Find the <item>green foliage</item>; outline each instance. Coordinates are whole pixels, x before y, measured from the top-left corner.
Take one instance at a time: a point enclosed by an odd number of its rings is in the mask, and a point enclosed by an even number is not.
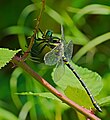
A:
[[[73,86],[74,87],[68,86],[65,90],[65,92],[66,96],[80,105],[88,109],[93,108],[93,104],[91,103],[90,99],[86,93],[85,94],[84,90],[82,90]],[[82,101],[83,101],[83,102],[82,103]]]
[[[99,102],[102,106],[106,106],[110,105],[110,96],[107,96],[107,97],[100,99]]]
[[[51,93],[48,92],[40,93],[27,92],[23,92],[21,93],[15,93],[18,95],[27,95],[38,96],[43,97],[54,100],[60,101],[58,98]]]
[[[88,51],[92,49],[94,47],[95,47],[100,44],[110,39],[110,32],[104,34],[100,36],[99,36],[92,40],[78,51],[76,55],[74,57],[74,61],[77,62],[81,57],[82,56]]]
[[[76,71],[84,81],[90,90],[93,94],[94,96],[98,95],[101,90],[103,86],[101,79],[101,77],[95,72],[91,72],[93,71],[86,69],[88,68],[83,68],[78,66],[71,62],[71,63],[74,67],[74,68]],[[80,84],[78,80],[74,74],[73,75],[72,71],[69,71],[71,70],[67,68],[65,64],[65,72],[61,79],[57,82],[54,81],[56,84],[64,90],[69,86],[74,87],[72,86],[77,87],[80,89],[83,89],[84,90],[82,86]],[[53,77],[53,74],[52,75]]]
[[[6,65],[8,62],[9,64],[9,61],[13,58],[15,54],[19,52],[21,50],[10,50],[6,48],[0,48],[0,57],[1,55],[0,60],[0,69]]]
[[[84,89],[81,85],[76,77],[70,70],[70,69],[67,68],[65,64],[65,72],[61,79],[58,82],[54,81],[59,87],[65,91],[64,93],[70,98],[73,100],[75,100],[75,102],[81,104],[81,106],[86,106],[84,107],[90,108],[90,107],[92,108],[93,106],[90,100],[90,99]],[[89,70],[86,68],[79,67],[73,63],[71,61],[71,63],[74,67],[74,68],[80,76],[82,78],[93,95],[93,96],[97,96],[101,90],[103,86],[101,79],[101,77],[95,72],[93,72]],[[52,74],[52,77],[54,77],[54,71]],[[61,74],[60,72],[59,74]],[[84,102],[81,102],[82,101]]]
[[[17,49],[19,48],[26,52],[26,47],[30,41],[30,39],[25,39],[34,33],[31,31],[34,29],[36,20],[34,20],[39,13],[39,9],[41,8],[41,1],[34,0],[21,2],[12,0],[11,2],[7,0],[5,2],[1,1],[1,9],[0,13],[2,17],[1,20],[1,25],[0,47],[5,47],[0,49],[0,68],[5,67],[0,72],[0,83],[1,93],[0,99],[4,102],[0,102],[0,119],[14,120],[21,119],[25,120],[26,119],[34,120],[35,119],[46,120],[50,120],[54,119],[59,120],[62,116],[63,120],[73,119],[73,116],[76,116],[69,107],[62,107],[61,102],[57,101],[58,99],[50,93],[48,93],[46,89],[37,82],[35,82],[33,78],[28,75],[19,68],[18,68],[13,71],[7,64],[13,58],[15,54],[21,50],[15,50],[3,49],[7,47],[11,49]],[[109,87],[110,81],[110,77],[109,73],[110,69],[110,31],[110,7],[109,0],[104,1],[102,0],[93,1],[87,0],[82,0],[60,1],[54,0],[52,1],[47,1],[45,11],[42,16],[42,20],[40,22],[40,26],[41,30],[45,31],[45,29],[52,29],[55,36],[60,36],[60,24],[63,24],[65,31],[65,38],[67,42],[72,40],[74,47],[73,61],[82,66],[86,67],[95,71],[99,73],[101,77],[96,73],[84,68],[79,67],[71,62],[75,69],[81,77],[85,82],[87,86],[95,97],[95,98],[100,105],[103,106],[103,113],[99,114],[100,118],[105,120],[109,120],[110,102],[110,91]],[[56,82],[56,86],[52,81],[53,77],[51,79],[52,68],[44,65],[45,64],[35,64],[27,60],[26,62],[37,72],[56,88],[64,93],[71,99],[75,101],[79,104],[89,109],[93,106],[85,91],[80,84],[76,78],[69,69],[65,65],[65,72],[60,81]],[[19,93],[24,96],[20,96],[14,93]],[[102,82],[103,80],[104,86],[103,88]],[[9,82],[9,77],[10,79],[10,85]]]
[[[11,96],[13,101],[17,108],[20,108],[22,105],[20,98],[16,95],[14,94],[17,93],[17,84],[19,76],[23,73],[22,69],[18,68],[16,68],[13,72],[10,79],[10,84]]]
[[[25,120],[27,116],[29,111],[31,111],[33,103],[30,101],[27,102],[23,105],[21,110],[19,114],[19,119],[21,120]]]
[[[8,111],[2,108],[0,108],[0,119],[3,120],[18,120],[18,119],[15,115]]]
[[[80,10],[79,9],[74,17],[75,21],[77,21],[81,19],[81,17],[82,17],[87,14],[97,14],[101,15],[99,14],[104,15],[109,15],[110,13],[110,7],[105,5],[95,4],[91,4],[93,5],[89,5],[85,7]],[[74,8],[70,7],[68,7],[68,11],[74,13]]]

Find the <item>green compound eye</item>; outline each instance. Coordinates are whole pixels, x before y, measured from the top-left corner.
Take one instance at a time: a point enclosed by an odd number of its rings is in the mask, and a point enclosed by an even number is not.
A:
[[[51,37],[53,33],[53,31],[49,30],[46,32],[46,36],[49,37]]]

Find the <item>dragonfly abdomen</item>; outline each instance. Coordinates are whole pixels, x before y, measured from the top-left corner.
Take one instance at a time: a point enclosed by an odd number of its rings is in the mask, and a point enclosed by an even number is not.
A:
[[[100,107],[95,100],[89,89],[87,87],[85,83],[78,74],[73,67],[69,62],[67,58],[63,55],[62,57],[63,61],[67,66],[74,74],[77,78],[86,91],[90,98],[95,108],[100,112],[102,112],[101,108]]]

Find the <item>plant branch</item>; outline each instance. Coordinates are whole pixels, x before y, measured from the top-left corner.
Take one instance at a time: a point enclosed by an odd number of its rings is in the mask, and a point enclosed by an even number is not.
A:
[[[25,60],[31,50],[32,46],[33,46],[34,40],[38,31],[38,30],[40,23],[41,17],[45,8],[45,6],[46,0],[42,0],[42,7],[40,11],[39,16],[38,16],[35,28],[33,32],[34,32],[32,36],[31,37],[30,43],[28,49],[27,50],[22,57],[21,60]]]
[[[34,79],[38,81],[44,86],[52,93],[57,97],[63,102],[67,104],[81,113],[86,116],[86,117],[91,119],[92,120],[102,120],[93,114],[91,113],[90,112],[90,111],[80,106],[68,98],[64,95],[58,91],[52,86],[44,79],[34,71],[23,61],[22,61],[20,57],[16,56],[10,61],[20,67],[34,78],[36,78]]]

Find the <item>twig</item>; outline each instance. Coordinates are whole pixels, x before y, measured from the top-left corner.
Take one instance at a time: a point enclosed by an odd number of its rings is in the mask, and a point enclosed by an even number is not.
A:
[[[27,50],[24,54],[21,59],[22,60],[24,61],[27,57],[29,53],[31,50],[32,46],[34,42],[34,38],[35,38],[37,31],[38,33],[38,27],[39,29],[40,22],[43,12],[45,8],[45,4],[46,0],[42,0],[42,7],[40,11],[39,16],[38,16],[35,28],[34,33],[31,37],[30,43]]]
[[[64,95],[58,91],[52,86],[44,79],[34,71],[23,61],[21,61],[21,59],[17,56],[15,56],[12,60],[11,62],[16,64],[16,65],[20,67],[25,71],[30,74],[33,78],[36,78],[34,79],[38,81],[44,86],[52,93],[57,97],[63,102],[67,104],[73,108],[74,108],[81,113],[86,116],[86,117],[91,119],[92,120],[102,120],[93,114],[91,113],[90,112],[90,111],[80,106],[68,98]]]

